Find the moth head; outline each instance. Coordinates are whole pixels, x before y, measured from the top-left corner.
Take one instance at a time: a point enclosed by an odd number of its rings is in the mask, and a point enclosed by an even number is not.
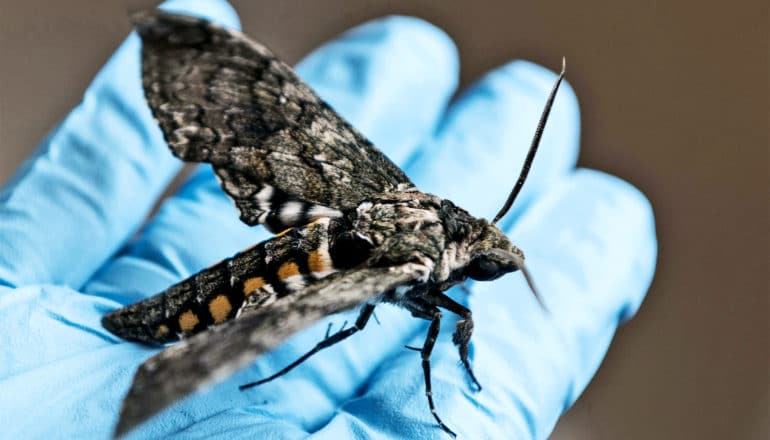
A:
[[[487,281],[496,279],[508,273],[519,270],[524,260],[524,254],[520,249],[513,245],[504,233],[495,226],[485,222],[483,231],[475,242],[471,251],[472,256],[465,269],[465,275],[472,279],[480,281]]]
[[[532,277],[524,262],[525,258],[523,252],[517,247],[513,245],[505,238],[504,242],[501,240],[497,243],[502,246],[483,249],[478,249],[473,255],[465,269],[465,276],[474,280],[481,281],[488,281],[496,279],[506,274],[520,270],[524,276],[527,283],[531,291],[542,308],[547,311],[545,304],[535,285]],[[500,235],[504,236],[495,226],[489,225],[498,231]]]

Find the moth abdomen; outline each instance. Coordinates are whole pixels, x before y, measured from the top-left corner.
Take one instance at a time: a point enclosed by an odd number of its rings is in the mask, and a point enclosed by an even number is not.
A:
[[[231,280],[229,267],[232,259],[227,259],[172,286],[160,294],[110,313],[103,318],[102,323],[107,329],[123,338],[145,342],[158,343],[173,342],[181,337],[199,332],[214,324],[218,324],[233,318],[244,301],[244,295]]]
[[[172,286],[160,294],[107,314],[102,320],[103,326],[113,333],[126,339],[155,343],[171,342],[233,319],[246,310],[264,307],[276,299],[289,295],[337,271],[329,250],[329,218],[323,218],[302,227],[285,230],[269,240],[260,243],[214,265]]]

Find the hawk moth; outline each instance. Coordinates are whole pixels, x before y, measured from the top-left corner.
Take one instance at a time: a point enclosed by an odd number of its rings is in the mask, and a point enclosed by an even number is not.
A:
[[[421,353],[428,405],[438,425],[451,436],[456,436],[436,412],[430,385],[430,354],[439,332],[442,308],[460,316],[453,337],[463,366],[477,390],[481,389],[469,361],[469,345],[473,328],[472,312],[442,292],[468,279],[491,280],[520,269],[537,300],[541,301],[521,253],[495,225],[509,210],[526,179],[559,85],[565,74],[564,66],[549,96],[519,177],[504,206],[491,222],[473,217],[450,201],[418,190],[403,172],[311,90],[288,65],[276,58],[267,48],[236,31],[225,29],[202,19],[156,11],[137,13],[132,20],[142,40],[142,80],[146,98],[173,154],[185,161],[210,163],[227,194],[237,206],[241,220],[250,225],[262,224],[277,235],[179,282],[158,295],[107,314],[102,321],[105,328],[124,339],[152,343],[180,342],[151,357],[138,370],[122,407],[116,435],[122,435],[178,399],[228,375],[324,316],[361,306],[356,323],[328,336],[301,358],[270,377],[240,387],[245,389],[281,376],[313,354],[364,329],[378,303],[392,303],[431,323]]]

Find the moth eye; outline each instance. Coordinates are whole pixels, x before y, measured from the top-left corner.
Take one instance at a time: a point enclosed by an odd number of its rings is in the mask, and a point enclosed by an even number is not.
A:
[[[472,260],[466,270],[466,275],[474,280],[483,281],[493,280],[501,276],[505,273],[500,267],[497,262],[485,257],[479,257]]]

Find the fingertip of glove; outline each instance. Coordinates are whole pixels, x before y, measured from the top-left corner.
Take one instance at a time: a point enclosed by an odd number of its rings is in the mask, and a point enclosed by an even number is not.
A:
[[[490,72],[481,83],[490,85],[496,89],[502,90],[515,88],[517,96],[527,95],[540,100],[545,104],[545,100],[553,87],[558,76],[557,72],[534,62],[523,60],[514,60]],[[558,109],[572,121],[574,126],[579,127],[580,116],[578,99],[576,93],[569,83],[569,71],[567,71],[565,78],[559,89],[554,106]]]
[[[603,194],[605,199],[610,201],[617,207],[616,212],[622,212],[624,217],[632,221],[640,236],[651,239],[655,242],[655,229],[653,208],[651,203],[644,193],[627,181],[606,172],[590,169],[577,169],[573,178],[574,184],[593,192]]]
[[[634,248],[630,253],[635,257],[633,263],[634,268],[633,273],[636,279],[631,282],[629,287],[638,286],[638,294],[628,297],[624,306],[620,309],[618,317],[621,322],[630,319],[639,308],[651,282],[656,268],[657,252],[657,240],[653,207],[651,203],[644,193],[630,183],[616,176],[600,171],[588,169],[579,169],[575,173],[573,182],[581,187],[583,192],[591,192],[598,195],[613,208],[613,212],[618,213],[620,217],[614,220],[623,223],[624,235],[633,240],[627,245]]]
[[[159,9],[169,12],[190,15],[206,19],[214,22],[229,28],[240,29],[241,25],[236,11],[227,1],[221,0],[168,0],[159,5]]]
[[[451,37],[441,28],[423,19],[411,16],[392,15],[365,24],[350,32],[355,33],[360,31],[372,34],[380,33],[392,44],[408,48],[414,56],[414,62],[424,63],[441,72],[459,72],[459,56],[457,47]]]
[[[407,76],[411,72],[416,76],[415,80],[422,79],[430,74],[432,80],[447,78],[453,87],[458,82],[459,61],[456,47],[450,37],[441,29],[428,22],[414,17],[402,16],[389,16],[364,23],[346,32],[336,39],[325,44],[307,56],[298,66],[298,70],[306,80],[314,84],[344,84],[347,88],[354,87],[355,91],[369,89],[362,81],[379,76],[370,74],[370,69],[378,69],[381,75],[388,76],[388,71],[397,69],[396,74],[400,77]]]
[[[532,91],[539,94],[550,91],[558,75],[556,70],[531,61],[521,59],[517,59],[508,62],[490,73],[494,74],[498,74],[515,78],[523,84],[529,85]],[[565,80],[570,73],[568,70],[565,75]]]

